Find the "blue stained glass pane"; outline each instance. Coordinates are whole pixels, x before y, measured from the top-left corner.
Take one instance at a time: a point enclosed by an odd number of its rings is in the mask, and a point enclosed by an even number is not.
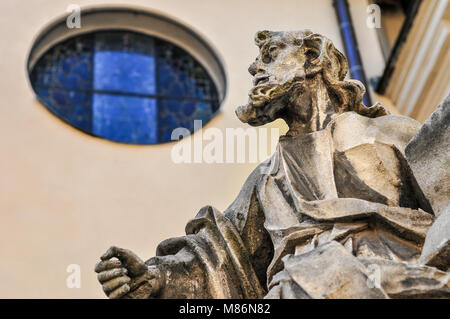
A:
[[[190,117],[194,113],[195,109],[195,102],[193,101],[188,101],[183,104],[183,112],[185,116]]]
[[[156,94],[155,64],[154,53],[154,42],[152,38],[121,33],[102,33],[96,35],[96,40],[94,58],[94,90],[113,91],[128,93],[145,94]],[[134,46],[130,46],[130,41]]]
[[[107,94],[94,94],[92,106],[93,110],[93,127],[92,131],[95,135],[118,142],[140,144],[153,144],[158,142],[158,129],[157,104],[155,99],[138,97],[127,96]]]
[[[180,127],[186,128],[193,132],[194,130],[194,120],[201,120],[204,126],[212,117],[212,110],[211,103],[207,102],[200,102],[192,100],[186,100],[162,99],[159,104],[159,138],[161,142],[166,142],[171,140],[171,134],[174,129]]]
[[[52,83],[52,67],[53,66],[42,63],[36,66],[33,70],[33,71],[31,75],[31,80],[33,87],[50,87]]]
[[[39,62],[35,67],[31,76],[32,80],[33,86],[38,87],[48,87],[72,90],[90,90],[92,86],[91,76],[92,72],[92,66],[91,62],[92,56],[92,36],[86,36],[88,37],[71,39],[66,42],[55,47],[48,52]]]
[[[52,87],[62,88],[70,90],[91,90],[91,53],[86,54],[81,54],[75,57],[61,57],[59,64],[55,71],[53,81]]]
[[[56,115],[72,125],[86,132],[91,132],[92,115],[91,104],[91,95],[73,91],[68,91],[57,89],[38,88],[37,93],[41,102],[46,105],[49,110]]]
[[[94,58],[95,63],[94,80],[94,90],[116,91],[126,93],[149,94],[156,94],[156,84],[153,75],[155,71],[154,58],[147,56],[134,53],[114,52],[103,51],[101,52],[96,52]]]
[[[212,81],[204,68],[192,57],[188,53],[172,44],[162,41],[156,43],[158,55],[158,79],[160,95],[171,97],[185,97],[201,99],[212,99]]]
[[[196,105],[196,109],[194,113],[191,117],[192,118],[196,120],[202,120],[204,124],[205,123],[212,117],[211,103],[207,102],[198,102]]]

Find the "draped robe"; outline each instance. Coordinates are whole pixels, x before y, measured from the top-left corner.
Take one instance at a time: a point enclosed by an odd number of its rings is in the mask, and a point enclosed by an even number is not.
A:
[[[248,178],[235,201],[222,213],[210,206],[205,207],[186,225],[186,236],[165,240],[158,246],[156,256],[147,261],[147,265],[156,265],[164,270],[166,284],[157,297],[170,298],[376,298],[450,295],[449,274],[429,266],[417,264],[426,233],[434,219],[433,211],[419,187],[404,157],[405,146],[419,128],[419,123],[406,117],[393,115],[370,118],[349,111],[336,117],[322,130],[294,137],[282,136],[273,156],[258,166]]]

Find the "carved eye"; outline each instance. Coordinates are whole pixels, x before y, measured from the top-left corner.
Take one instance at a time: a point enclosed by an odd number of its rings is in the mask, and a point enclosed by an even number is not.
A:
[[[279,47],[274,45],[269,48],[269,53],[272,58],[274,58],[278,55]]]
[[[267,38],[266,34],[263,32],[259,32],[257,35],[258,40],[263,41],[265,41]]]
[[[267,63],[266,64],[271,62],[272,60],[271,55],[269,54],[264,54],[263,53],[262,58],[263,63]]]

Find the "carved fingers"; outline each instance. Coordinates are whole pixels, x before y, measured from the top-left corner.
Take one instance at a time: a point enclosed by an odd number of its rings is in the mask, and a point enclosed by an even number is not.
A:
[[[132,285],[135,286],[135,280],[147,272],[147,268],[143,261],[135,254],[128,250],[114,246],[112,246],[100,257],[101,261],[96,264],[95,270],[98,274],[97,277],[106,295],[112,299],[122,298],[131,291]]]
[[[116,268],[120,268],[122,264],[121,263],[118,259],[114,258],[114,259],[107,260],[98,262],[95,267],[95,272],[99,273],[100,272],[107,270]]]
[[[118,288],[119,288],[124,285],[126,285],[129,287],[128,283],[132,280],[127,276],[121,276],[110,280],[103,283],[103,289],[105,292],[105,293],[109,294]]]
[[[116,269],[107,270],[100,272],[97,277],[100,283],[101,282],[102,283],[108,281],[117,277],[126,276],[128,272],[127,269],[123,268],[114,268]]]
[[[130,286],[131,278],[127,276],[128,270],[122,266],[120,260],[115,258],[107,260],[103,260],[97,263],[94,270],[98,273],[97,277],[99,281],[102,285],[103,290],[108,297],[112,299],[120,298],[127,294],[130,290]]]
[[[95,270],[98,274],[97,277],[106,295],[111,299],[122,298],[146,298],[158,292],[163,286],[165,279],[163,272],[157,266],[147,266],[139,257],[129,250],[112,246],[100,257],[101,261],[96,264]]]
[[[135,277],[139,276],[143,274],[147,271],[147,267],[143,261],[135,254],[129,250],[117,247],[116,246],[112,246],[99,258],[103,261],[111,260],[109,259],[116,257],[128,271],[129,277]]]

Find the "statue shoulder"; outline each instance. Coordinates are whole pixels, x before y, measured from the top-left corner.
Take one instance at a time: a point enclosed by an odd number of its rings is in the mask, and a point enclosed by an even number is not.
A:
[[[345,150],[361,144],[378,142],[386,144],[394,145],[403,153],[406,146],[413,136],[417,133],[421,126],[419,122],[411,118],[400,115],[394,115],[390,114],[374,118],[365,117],[354,112],[347,112],[340,115],[330,123],[329,127],[335,143],[339,151],[345,151]]]
[[[421,126],[421,123],[416,120],[406,116],[389,114],[387,115],[371,119],[372,125],[377,126],[381,130],[386,132],[390,132],[396,135],[404,135],[408,141],[417,133]]]

